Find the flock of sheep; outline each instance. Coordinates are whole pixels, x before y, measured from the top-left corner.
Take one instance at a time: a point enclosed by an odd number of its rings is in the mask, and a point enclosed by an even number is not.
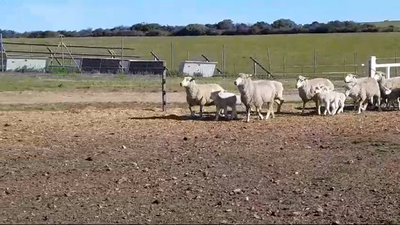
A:
[[[277,113],[280,113],[282,105],[284,102],[283,93],[284,89],[281,82],[270,80],[252,80],[252,74],[240,73],[234,83],[240,94],[238,95],[227,91],[218,84],[197,84],[194,77],[186,77],[180,82],[180,86],[184,87],[186,91],[186,98],[192,118],[194,115],[193,106],[200,106],[200,116],[202,119],[204,106],[216,105],[216,113],[215,120],[218,120],[220,116],[224,115],[226,119],[237,119],[237,115],[236,106],[242,104],[246,107],[246,123],[250,120],[251,107],[254,106],[256,112],[261,120],[275,117],[273,104],[277,103]],[[328,78],[317,78],[309,79],[303,76],[298,76],[296,86],[303,103],[301,113],[303,114],[307,102],[314,101],[317,109],[318,115],[321,115],[321,105],[323,104],[325,109],[323,114],[335,115],[343,112],[344,104],[347,97],[353,98],[355,110],[358,102],[358,114],[366,110],[369,100],[374,98],[373,105],[381,111],[381,104],[385,103],[388,110],[390,106],[395,107],[395,101],[400,111],[400,77],[396,77],[387,79],[383,72],[377,71],[373,77],[367,77],[357,78],[354,74],[349,74],[344,78],[345,86],[345,92],[341,93],[334,90],[334,85]],[[264,104],[266,104],[268,109],[266,116],[262,115],[261,111]],[[228,107],[232,109],[232,114],[230,118],[228,116]]]

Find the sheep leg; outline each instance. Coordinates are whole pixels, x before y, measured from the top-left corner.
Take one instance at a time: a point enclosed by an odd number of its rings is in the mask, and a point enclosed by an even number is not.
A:
[[[325,100],[324,103],[324,113],[322,114],[327,115],[327,111],[330,115],[331,114],[330,111],[330,105],[329,101]],[[321,104],[318,106],[322,105],[322,101]]]
[[[225,105],[223,109],[224,109],[224,111],[225,119],[229,119],[228,114],[227,105]]]
[[[331,111],[331,115],[335,115],[336,114],[339,107],[337,102],[335,99],[335,101],[331,103],[331,109],[332,107]]]
[[[276,99],[275,101],[277,104],[277,113],[280,113],[281,111],[281,107],[284,102],[284,99],[280,98],[281,99]]]
[[[363,107],[363,103],[365,99],[361,99],[359,102],[358,114],[360,114],[362,109],[363,109],[362,105]]]
[[[400,98],[397,98],[398,108],[399,112],[400,110]]]
[[[190,111],[191,115],[191,117],[194,117],[195,116],[195,112],[192,110],[192,106],[190,104],[189,107],[188,107]]]
[[[321,108],[322,102],[319,102],[318,98],[315,102],[317,110],[318,115],[321,115]],[[325,111],[326,109],[326,104],[325,106]]]
[[[200,105],[200,118],[203,118],[203,105]]]
[[[256,111],[258,114],[260,120],[263,120],[264,118],[262,114],[261,113],[261,107],[256,106]]]
[[[271,114],[272,118],[275,118],[273,106],[273,101],[268,103],[268,107],[267,116],[266,114],[265,120],[267,120]]]
[[[339,110],[338,108],[338,113],[343,113],[344,105],[344,101],[340,101],[340,105],[341,105]]]
[[[378,111],[382,112],[380,111],[382,111],[381,104],[381,100],[380,96],[377,96],[376,99],[377,99],[378,107]]]
[[[220,115],[219,111],[220,113],[221,108],[218,106],[216,106],[216,110],[215,119],[213,120],[218,121]]]
[[[330,115],[333,115],[331,116],[335,115],[338,107],[336,102],[334,101],[330,103],[330,108],[329,106],[330,110]]]
[[[217,111],[221,117],[223,114],[224,113],[222,108],[220,109],[218,110],[220,111]]]
[[[233,119],[237,119],[237,117],[236,104],[232,106],[232,113],[231,118]]]
[[[339,114],[338,113],[341,103],[340,105],[340,99],[335,99],[334,106],[335,108],[333,110],[333,115]]]
[[[246,122],[249,122],[250,120],[251,107],[250,106],[246,106],[246,111],[247,115]]]
[[[306,103],[307,102],[303,100],[303,102],[301,114],[304,114],[305,107]]]
[[[357,103],[356,99],[353,99],[353,102],[354,110],[358,109],[357,108]]]

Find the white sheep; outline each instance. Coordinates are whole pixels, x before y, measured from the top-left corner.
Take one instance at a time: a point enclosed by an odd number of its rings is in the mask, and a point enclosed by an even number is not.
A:
[[[345,86],[345,90],[349,90],[354,84],[355,83],[364,81],[366,78],[370,78],[368,77],[362,77],[358,78],[358,76],[353,74],[347,74],[345,78],[344,77]],[[356,110],[356,100],[354,100],[354,110]],[[382,96],[382,91],[381,94]],[[372,105],[372,102],[371,103]]]
[[[386,75],[385,73],[380,71],[376,71],[374,77],[377,80],[380,87],[381,91],[382,102],[385,102],[386,104],[386,108],[389,108],[388,95],[385,94],[384,88],[383,86],[390,89],[395,89],[400,88],[400,77],[393,77],[388,79],[385,77]]]
[[[367,100],[374,97],[377,100],[379,111],[381,111],[381,100],[380,98],[381,94],[380,89],[378,83],[374,78],[368,77],[369,78],[365,78],[363,81],[355,82],[351,82],[349,83],[349,87],[345,92],[345,96],[347,97],[351,97],[355,102],[359,102],[359,106],[358,113],[361,113],[361,110],[365,111],[368,104]],[[363,106],[364,103],[364,108]]]
[[[344,93],[341,93],[336,91],[332,91],[327,88],[328,87],[322,86],[318,86],[315,88],[315,92],[320,103],[324,103],[325,106],[324,115],[326,115],[328,111],[329,115],[332,115],[342,113],[344,108],[345,104],[346,97]],[[321,104],[319,104],[320,108]],[[332,111],[330,110],[332,107]]]
[[[258,114],[260,119],[264,119],[263,115],[261,113],[262,107],[264,103],[268,103],[268,110],[265,119],[266,121],[271,114],[273,119],[275,117],[274,112],[273,105],[276,95],[276,91],[275,87],[272,82],[266,80],[262,80],[252,81],[251,79],[252,75],[250,74],[239,73],[238,78],[234,81],[234,85],[237,87],[241,95],[241,102],[245,105],[247,117],[246,122],[250,122],[250,115],[251,105],[254,105]]]
[[[281,112],[281,108],[283,103],[284,103],[283,92],[284,91],[283,84],[281,82],[272,80],[267,80],[270,82],[275,86],[276,94],[274,100],[276,102],[277,106],[277,111],[275,112],[279,113]],[[239,75],[244,74],[242,75],[247,75],[244,73],[239,73]],[[250,76],[252,76],[252,74],[247,74]],[[259,80],[257,80],[253,82],[257,82]]]
[[[236,95],[236,94],[225,91],[214,91],[212,92],[211,93],[211,98],[213,101],[216,107],[216,113],[215,120],[217,121],[219,118],[219,112],[223,109],[225,117],[225,118],[229,119],[228,116],[228,112],[227,108],[230,107],[232,110],[232,114],[230,119],[234,119],[233,118],[237,119],[237,113],[236,106],[242,103],[240,101],[240,96]]]
[[[391,104],[394,108],[394,101],[397,101],[398,106],[398,110],[400,110],[400,88],[398,88],[390,89],[385,86],[383,86],[384,91],[388,98],[387,108],[389,109]]]
[[[301,114],[305,113],[304,112],[306,103],[310,101],[310,100],[314,101],[318,110],[318,115],[320,115],[321,114],[319,106],[319,101],[315,93],[315,87],[319,86],[323,86],[327,87],[327,89],[332,91],[334,90],[334,86],[332,82],[328,79],[324,78],[317,78],[309,79],[303,76],[299,75],[297,79],[296,88],[298,89],[299,95],[302,100],[303,104]]]
[[[202,119],[203,115],[203,110],[204,106],[207,106],[214,105],[213,101],[211,98],[211,92],[214,91],[219,91],[217,90],[223,91],[224,89],[218,84],[213,83],[205,84],[196,84],[195,79],[194,77],[184,77],[182,81],[180,82],[180,86],[184,87],[186,91],[186,99],[189,106],[190,107],[188,107],[191,113],[191,116],[194,117],[194,112],[192,109],[193,105],[194,106],[200,105],[200,116]]]

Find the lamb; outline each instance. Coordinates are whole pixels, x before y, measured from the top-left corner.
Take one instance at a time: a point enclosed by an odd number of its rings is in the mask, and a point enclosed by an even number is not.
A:
[[[211,98],[213,101],[216,107],[216,113],[215,120],[217,121],[219,118],[219,113],[221,109],[223,109],[225,117],[225,118],[229,119],[228,116],[228,112],[227,107],[230,107],[232,110],[231,120],[233,118],[237,119],[237,115],[236,106],[240,104],[241,104],[241,102],[237,100],[240,99],[240,96],[234,94],[226,91],[215,91],[211,92]]]
[[[208,84],[196,84],[195,79],[194,77],[184,77],[182,81],[180,82],[180,86],[185,87],[186,93],[186,99],[189,106],[190,107],[188,107],[191,113],[191,116],[194,117],[194,112],[192,109],[193,105],[194,106],[200,105],[200,117],[203,118],[203,110],[204,106],[209,106],[214,105],[213,101],[211,98],[211,92],[214,91],[223,91],[224,89],[219,85],[214,83]]]
[[[400,88],[398,88],[390,89],[385,86],[383,86],[384,91],[388,98],[387,108],[388,110],[391,104],[394,108],[394,101],[397,101],[398,106],[398,110],[400,110]]]
[[[303,76],[299,75],[297,79],[296,88],[298,89],[299,95],[302,100],[303,104],[301,114],[305,113],[304,112],[306,103],[312,100],[316,103],[316,107],[318,110],[318,115],[320,115],[321,114],[319,106],[319,101],[315,93],[315,87],[319,86],[323,86],[327,87],[328,90],[332,91],[334,90],[334,86],[332,82],[328,79],[324,78],[319,78],[309,79]]]
[[[245,105],[246,109],[247,119],[246,117],[246,122],[250,122],[250,117],[251,105],[254,105],[260,119],[264,119],[263,115],[261,113],[262,107],[264,103],[268,103],[268,111],[266,116],[265,116],[265,120],[267,120],[271,114],[273,119],[275,117],[274,112],[273,105],[275,98],[276,94],[276,90],[274,84],[267,80],[262,80],[252,81],[251,79],[252,75],[250,74],[239,73],[238,78],[234,82],[234,84],[238,89],[241,95],[241,102]]]
[[[324,115],[326,115],[328,111],[329,115],[333,115],[338,114],[343,112],[346,97],[344,93],[333,91],[328,90],[328,88],[324,86],[319,86],[315,87],[315,92],[320,103],[324,103],[325,106]],[[332,106],[333,110],[331,112],[330,109]],[[319,104],[320,108],[321,104]]]
[[[345,92],[346,97],[351,97],[355,102],[359,102],[359,106],[358,113],[359,115],[361,112],[361,110],[365,111],[368,104],[367,99],[375,97],[377,100],[379,111],[381,111],[381,98],[380,100],[381,94],[380,89],[378,83],[374,78],[368,77],[362,81],[349,83],[349,88]]]

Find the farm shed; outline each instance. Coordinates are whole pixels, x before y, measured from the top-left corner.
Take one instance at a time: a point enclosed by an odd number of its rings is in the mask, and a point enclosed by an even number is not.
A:
[[[33,58],[23,57],[8,57],[6,61],[6,71],[20,71],[22,70],[36,72],[45,72],[46,67],[48,59],[47,57],[37,57]]]
[[[136,74],[148,74],[161,75],[163,74],[165,69],[164,70],[165,62],[163,61],[143,60],[130,60],[129,71],[129,73]]]
[[[109,73],[114,74],[118,73],[118,72],[120,68],[120,64],[121,60],[119,59],[109,59],[103,58],[102,60],[101,58],[100,73]]]
[[[214,74],[216,68],[217,62],[196,61],[195,61],[183,61],[180,66],[179,72],[183,74],[191,76],[196,75],[200,75],[203,77],[212,77]]]
[[[92,73],[95,72],[100,72],[101,60],[101,58],[82,58],[82,62],[81,66],[82,72]]]

